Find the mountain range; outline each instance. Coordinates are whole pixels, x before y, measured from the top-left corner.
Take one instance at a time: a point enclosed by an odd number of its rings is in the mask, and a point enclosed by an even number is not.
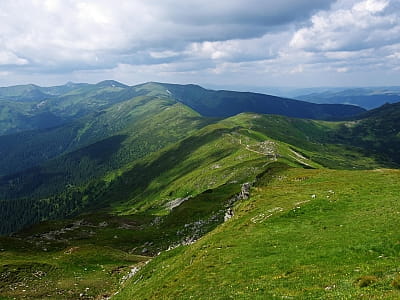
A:
[[[371,110],[348,104],[318,104],[257,93],[208,90],[196,85],[180,85],[153,82],[131,86],[110,80],[94,84],[74,83],[53,87],[29,85],[0,88],[0,233],[0,297],[42,299],[47,297],[61,299],[138,299],[295,297],[312,298],[384,297],[388,299],[400,296],[400,279],[395,264],[399,256],[398,209],[400,150],[400,103],[387,104]]]
[[[329,89],[322,91],[315,91],[311,93],[305,93],[303,92],[294,96],[295,99],[317,103],[331,103],[352,104],[368,109],[373,109],[387,103],[396,103],[400,101],[400,87],[394,86],[396,87],[386,87],[364,88],[333,89]]]

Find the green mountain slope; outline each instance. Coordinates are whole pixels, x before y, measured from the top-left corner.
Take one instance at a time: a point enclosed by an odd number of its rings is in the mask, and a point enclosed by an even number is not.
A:
[[[71,190],[68,201],[63,202],[58,199],[55,203],[49,198],[30,205],[30,212],[37,212],[38,216],[53,204],[51,211],[56,218],[57,208],[67,213],[75,201],[80,205],[82,199],[90,205],[85,209],[93,213],[78,216],[74,219],[43,223],[15,235],[11,238],[0,238],[0,260],[1,264],[0,275],[7,279],[0,288],[0,295],[14,297],[24,294],[31,298],[40,298],[47,294],[60,299],[69,299],[83,294],[94,298],[101,294],[109,295],[117,290],[119,282],[144,259],[133,254],[153,255],[172,245],[197,238],[223,222],[226,206],[230,205],[230,199],[240,191],[241,182],[252,181],[275,157],[275,146],[270,149],[263,148],[257,140],[248,138],[249,148],[239,142],[240,136],[234,138],[235,127],[216,124],[203,129],[195,135],[133,165],[110,183],[105,182],[90,186],[83,190]],[[170,211],[166,204],[180,196],[187,196],[189,190],[192,197]],[[22,219],[28,212],[23,208],[18,217]],[[138,198],[134,193],[144,190]],[[102,256],[95,255],[95,251],[100,251]],[[32,274],[41,274],[39,279]],[[27,248],[32,250],[26,255]],[[9,278],[10,272],[15,277]],[[163,187],[158,186],[164,181]]]
[[[273,299],[290,298],[313,299],[319,298],[330,299],[363,297],[372,298],[399,299],[400,295],[399,284],[400,279],[397,267],[399,254],[399,204],[397,196],[400,192],[398,182],[400,174],[398,170],[352,171],[289,169],[283,166],[277,166],[258,180],[252,191],[250,199],[240,202],[235,208],[235,216],[230,220],[192,245],[182,247],[162,254],[141,270],[114,299],[211,299],[224,299],[228,298],[243,299]]]
[[[208,90],[196,85],[186,85],[160,84],[165,87],[172,96],[205,116],[222,117],[232,116],[244,112],[250,112],[268,114],[277,114],[292,117],[327,120],[330,119],[338,119],[356,115],[363,112],[365,110],[354,105],[332,104],[318,104],[283,98],[262,94],[246,92],[218,91]]]
[[[63,86],[47,87],[41,87],[33,85],[29,85],[0,88],[0,135],[10,134],[27,130],[31,130],[49,128],[60,125],[88,114],[97,112],[114,104],[132,98],[135,94],[133,90],[122,84],[114,81],[105,81],[97,84],[76,84],[70,83]]]
[[[96,181],[111,175],[107,174],[116,170],[135,160],[139,159],[149,153],[154,152],[188,135],[196,129],[205,125],[208,120],[200,119],[196,113],[178,103],[171,101],[158,99],[147,103],[143,109],[143,116],[139,114],[140,110],[135,110],[136,120],[117,134],[113,136],[54,159],[37,167],[11,175],[3,176],[0,183],[1,204],[5,215],[9,216],[8,221],[3,221],[2,225],[12,229],[15,223],[21,225],[34,223],[42,219],[67,215],[82,207],[82,197],[78,196],[81,188],[93,181],[93,186],[102,185]],[[28,211],[29,216],[27,218],[25,208],[30,205],[32,209]],[[109,126],[119,126],[114,123]]]
[[[367,112],[363,114],[357,119],[353,121],[346,122],[342,124],[336,134],[337,139],[339,143],[356,145],[363,148],[365,151],[374,155],[381,161],[391,162],[393,166],[400,166],[400,103],[396,103],[394,104],[386,104],[379,108]]]
[[[2,166],[0,170],[0,175],[11,174],[40,164],[58,156],[90,145],[115,135],[141,135],[145,140],[150,138],[151,130],[162,130],[161,124],[165,124],[165,130],[171,125],[181,132],[180,139],[184,134],[185,129],[189,135],[191,126],[178,129],[179,117],[183,123],[192,117],[196,129],[196,118],[200,120],[198,115],[189,109],[184,108],[175,101],[171,99],[140,96],[116,104],[99,112],[88,115],[73,122],[54,128],[23,132],[11,135],[0,136],[0,162]],[[159,149],[162,144],[163,136],[160,140],[147,146]],[[125,154],[122,163],[131,160],[130,154]],[[165,131],[165,138],[176,133]],[[144,147],[138,144],[130,143],[133,148]],[[174,107],[176,111],[167,111]],[[163,116],[157,116],[165,110]],[[129,152],[138,151],[132,148]],[[176,118],[171,121],[167,118]]]
[[[347,121],[333,122],[248,113],[242,113],[225,119],[205,118],[189,106],[199,92],[203,101],[198,109],[203,114],[214,105],[229,114],[235,112],[226,103],[235,102],[234,109],[241,109],[243,100],[258,104],[255,94],[207,91],[195,86],[183,86],[152,83],[128,87],[113,81],[106,81],[95,85],[82,85],[54,89],[51,100],[43,104],[43,110],[70,120],[57,127],[23,132],[0,137],[0,162],[4,176],[0,177],[0,233],[12,236],[0,237],[0,298],[102,299],[113,296],[117,299],[242,298],[349,298],[360,297],[394,299],[399,297],[400,280],[397,268],[399,251],[398,218],[399,171],[381,168],[398,166],[399,105],[387,105]],[[307,113],[324,113],[313,106]]]
[[[7,229],[1,231],[6,232],[12,228],[36,222],[41,219],[52,218],[69,215],[95,203],[109,203],[113,206],[122,205],[121,211],[134,212],[152,205],[143,205],[148,201],[166,201],[172,197],[184,197],[197,194],[225,183],[233,177],[244,178],[240,176],[241,172],[255,174],[261,161],[252,161],[252,156],[266,156],[270,159],[284,158],[293,164],[305,167],[314,167],[325,166],[333,168],[373,168],[381,166],[358,148],[336,145],[327,138],[329,132],[338,126],[333,123],[295,119],[278,116],[243,114],[224,120],[194,133],[195,129],[205,125],[205,120],[200,119],[189,109],[170,100],[158,98],[146,103],[161,108],[159,112],[153,114],[150,121],[147,116],[127,129],[116,135],[60,157],[27,171],[1,177],[0,189],[3,210],[8,211]],[[147,153],[154,152],[166,145],[193,133],[193,135],[172,147],[130,165],[136,159],[142,158]],[[30,211],[28,218],[25,211],[18,208],[29,206],[36,207]],[[149,106],[143,108],[144,112],[149,112]],[[246,170],[237,167],[240,162]],[[173,106],[165,107],[166,103]]]
[[[34,85],[26,85],[0,88],[0,135],[9,134],[23,131],[54,127],[91,113],[95,113],[112,105],[141,95],[156,96],[161,95],[178,100],[205,116],[227,117],[243,112],[270,113],[302,118],[323,119],[342,118],[355,115],[364,111],[359,107],[348,105],[321,105],[255,93],[245,93],[226,91],[217,91],[207,90],[195,85],[181,85],[149,83],[131,87],[112,80],[107,80],[96,84],[79,84],[69,83],[63,86],[41,87]]]
[[[222,223],[227,207],[231,205],[231,198],[239,192],[242,183],[253,180],[280,156],[292,165],[301,165],[296,159],[282,157],[291,151],[286,144],[270,140],[266,142],[263,136],[255,137],[242,130],[236,119],[210,125],[188,138],[122,170],[109,182],[101,181],[81,189],[72,188],[61,197],[42,199],[33,203],[28,201],[17,212],[10,206],[2,207],[3,212],[12,211],[11,215],[21,220],[29,214],[37,219],[45,217],[46,210],[54,218],[61,218],[65,212],[74,212],[78,209],[93,213],[76,216],[73,220],[56,221],[40,224],[6,239],[0,239],[1,248],[0,257],[3,267],[0,271],[1,276],[7,276],[11,270],[15,277],[6,281],[0,289],[0,295],[21,296],[21,289],[9,289],[22,284],[29,298],[41,298],[44,294],[57,295],[60,299],[83,293],[93,297],[101,294],[108,294],[116,290],[119,281],[142,259],[125,253],[153,255],[174,245],[195,239]],[[193,196],[171,210],[171,202],[188,195]],[[88,259],[96,250],[104,253],[97,259]],[[53,290],[56,282],[61,282],[62,290]],[[33,273],[45,274],[42,280],[35,277]],[[243,115],[244,120],[251,119],[254,115]],[[32,250],[28,256],[24,254],[27,248]],[[304,163],[315,164],[305,158]],[[8,220],[7,225],[13,223]]]
[[[282,297],[350,297],[366,293],[371,296],[383,293],[388,298],[398,296],[390,282],[397,280],[392,265],[395,260],[397,224],[395,219],[398,172],[389,170],[373,171],[334,171],[323,167],[342,169],[375,168],[381,166],[373,158],[363,154],[361,148],[334,144],[335,133],[342,123],[305,120],[269,115],[241,114],[192,131],[190,136],[136,161],[124,164],[119,170],[105,171],[101,177],[83,185],[69,185],[62,193],[44,197],[15,199],[1,202],[3,214],[2,232],[10,232],[23,225],[47,219],[59,219],[42,223],[0,240],[0,276],[5,279],[0,287],[0,296],[39,299],[47,296],[59,299],[108,297],[124,286],[115,297],[123,299],[164,298],[223,298],[228,295],[245,298]],[[192,124],[205,125],[198,115],[181,104],[173,103],[158,114],[177,118],[176,128],[185,128]],[[87,156],[100,167],[118,152],[107,155],[108,146],[101,150],[101,144],[92,144],[65,156],[71,163]],[[238,196],[244,182],[255,182],[249,201]],[[166,125],[175,122],[163,122],[159,125],[154,122],[141,124],[140,128],[153,125],[159,129],[149,128],[149,132],[157,132],[165,136]],[[131,279],[127,281],[146,260],[160,252],[177,246],[173,251],[163,252]],[[42,180],[57,184],[56,174],[50,172]],[[234,218],[221,225],[232,206],[235,213]],[[157,106],[171,100],[156,98],[149,102]],[[67,165],[57,159],[52,166],[56,169]],[[180,111],[186,114],[188,123],[182,123]],[[350,259],[337,263],[343,254]],[[365,238],[365,232],[371,232],[371,238]],[[352,241],[347,249],[346,244],[350,236]],[[385,213],[378,212],[381,207],[386,207]],[[117,141],[111,140],[110,145],[118,145]],[[192,243],[199,238],[192,246],[178,246]],[[160,137],[148,142],[153,145]],[[67,215],[73,219],[61,219]]]

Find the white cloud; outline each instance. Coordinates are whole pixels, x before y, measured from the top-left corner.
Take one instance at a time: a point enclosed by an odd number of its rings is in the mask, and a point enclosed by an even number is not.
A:
[[[335,70],[339,73],[344,73],[349,71],[350,70],[346,67],[340,67],[342,68],[338,68]]]
[[[331,11],[323,11],[314,15],[311,19],[311,26],[305,27],[298,30],[294,35],[290,43],[291,48],[304,49],[314,51],[348,51],[369,48],[378,47],[399,41],[400,35],[399,12],[391,9],[389,1],[381,0],[365,0],[354,4],[351,8],[342,8]]]
[[[281,81],[290,84],[310,83],[328,85],[333,76],[346,76],[345,84],[351,74],[358,74],[380,72],[380,79],[391,78],[399,67],[400,39],[400,3],[396,0],[284,0],[277,1],[241,0],[166,0],[162,1],[118,0],[4,0],[0,2],[0,71],[9,74],[8,80],[47,81],[43,79],[93,81],[111,78],[122,80],[128,83],[150,80],[196,82],[256,82],[262,84]],[[381,76],[387,71],[387,77]]]
[[[13,53],[9,51],[0,51],[0,65],[24,65],[28,64],[28,61],[26,59],[18,57]]]
[[[370,13],[376,13],[381,12],[388,6],[389,2],[385,0],[365,0],[354,5],[353,9],[356,11],[360,12],[361,14]]]
[[[193,42],[222,41],[238,38],[250,38],[261,36],[275,27],[289,23],[295,20],[305,18],[316,7],[326,7],[327,3],[319,4],[317,0],[283,0],[278,4],[268,1],[260,3],[256,0],[246,1],[240,0],[218,1],[163,1],[117,0],[113,1],[103,0],[63,0],[30,1],[24,0],[5,0],[0,3],[0,11],[4,12],[0,29],[0,39],[4,41],[0,48],[28,58],[32,62],[42,65],[59,63],[63,65],[72,61],[89,66],[95,61],[91,57],[108,57],[103,60],[96,60],[100,63],[109,62],[112,55],[115,64],[124,60],[124,55],[145,51],[154,53],[165,53],[182,49]],[[223,57],[223,52],[219,51],[214,57]]]

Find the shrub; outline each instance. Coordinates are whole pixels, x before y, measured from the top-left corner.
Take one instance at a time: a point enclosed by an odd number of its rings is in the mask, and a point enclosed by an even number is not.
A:
[[[399,275],[395,277],[391,284],[394,288],[399,289],[400,289],[400,275]]]
[[[368,275],[367,276],[363,276],[358,278],[355,283],[360,287],[366,287],[371,285],[378,281],[378,278],[376,276]]]

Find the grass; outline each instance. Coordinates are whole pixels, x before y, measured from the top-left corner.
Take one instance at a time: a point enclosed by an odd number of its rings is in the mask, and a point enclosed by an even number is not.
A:
[[[343,299],[358,297],[392,299],[400,298],[398,258],[400,253],[399,214],[399,171],[387,169],[360,171],[354,169],[380,167],[373,158],[363,155],[357,148],[334,145],[323,139],[335,126],[329,123],[250,114],[243,114],[207,126],[175,144],[104,175],[107,185],[94,181],[93,192],[84,189],[80,190],[89,207],[85,214],[70,219],[44,222],[8,238],[0,238],[0,297],[38,299],[47,298],[60,299],[93,298],[111,295],[119,290],[116,299],[208,299],[322,298]],[[202,124],[190,111],[187,119],[174,118],[174,114],[188,113],[187,109],[178,104],[161,111],[163,121],[172,123],[171,139],[182,135],[181,127],[193,121],[193,131]],[[232,196],[238,193],[243,182],[255,182],[250,199],[237,202],[233,219],[223,224],[224,214]],[[152,257],[156,257],[128,282],[122,280],[133,267],[142,265]],[[165,207],[169,201],[189,196],[188,200],[170,211]],[[155,122],[151,130],[163,135],[166,129]],[[164,251],[170,247],[195,240],[194,244]],[[131,141],[128,137],[120,142],[127,149]],[[153,145],[149,136],[149,147]]]
[[[27,299],[77,299],[83,296],[87,298],[94,298],[100,295],[111,295],[119,286],[122,278],[132,265],[136,265],[145,260],[145,258],[106,247],[93,246],[89,245],[72,247],[60,250],[47,249],[47,244],[42,245],[43,248],[33,250],[14,249],[12,244],[7,243],[7,245],[2,245],[3,249],[0,255],[0,276],[1,280],[0,287],[0,297],[8,298]]]
[[[250,199],[237,204],[235,217],[190,246],[175,249],[173,253],[162,254],[145,267],[118,295],[115,299],[210,299],[263,299],[267,298],[336,299],[362,298],[375,299],[399,299],[400,292],[396,287],[399,272],[400,236],[398,232],[400,208],[398,200],[400,189],[398,183],[400,172],[396,170],[352,171],[289,169],[280,166],[273,172],[268,172],[258,181]]]
[[[159,252],[165,250],[171,245],[176,245],[184,241],[195,239],[212,230],[222,223],[226,205],[231,197],[240,191],[240,184],[228,184],[201,194],[186,201],[167,215],[160,217],[149,214],[142,214],[119,216],[100,213],[81,215],[74,219],[44,222],[20,232],[12,237],[0,237],[0,297],[23,299],[76,299],[81,298],[92,299],[102,296],[109,296],[116,292],[131,269],[141,265]]]

